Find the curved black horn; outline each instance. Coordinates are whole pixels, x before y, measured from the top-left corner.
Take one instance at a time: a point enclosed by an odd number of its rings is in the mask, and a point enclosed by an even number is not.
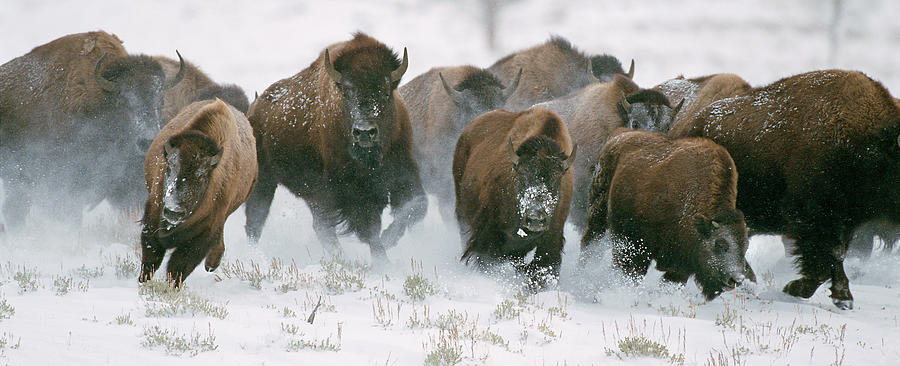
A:
[[[590,75],[592,82],[599,82],[601,81],[594,72],[592,59],[588,59],[588,71]]]
[[[451,99],[455,104],[459,104],[463,102],[463,98],[462,93],[456,90],[448,84],[443,75],[439,71],[439,77],[442,83],[444,89]]]
[[[335,83],[340,84],[342,80],[342,74],[335,69],[330,57],[329,51],[326,47],[323,61],[325,69],[328,74]]]
[[[181,53],[176,49],[176,53],[179,59],[179,70],[175,76],[171,79],[166,80],[165,85],[165,89],[169,89],[173,87],[183,80],[185,73],[185,64],[184,60],[180,54]]]
[[[626,75],[628,78],[633,79],[634,73],[634,59],[631,60],[631,61],[629,70]]]
[[[628,102],[625,94],[623,90],[621,93],[621,100],[620,102],[622,106],[626,111],[630,113],[632,108],[631,104]]]
[[[508,152],[513,165],[517,164],[519,160],[519,157],[515,151],[511,137],[508,140]]]
[[[571,154],[569,155],[563,163],[563,169],[564,171],[569,169],[573,164],[574,163],[577,150],[577,144],[573,144],[573,146]]]
[[[674,109],[671,116],[671,119],[674,121],[675,118],[680,111],[683,106],[684,102],[685,102],[685,98],[682,98],[682,99],[679,103]]]
[[[101,71],[101,65],[107,54],[105,52],[98,60],[95,65],[94,72],[94,77],[95,81],[101,89],[107,92],[115,92],[119,89],[116,83],[109,80],[102,76]]]
[[[517,74],[515,79],[513,80],[511,84],[504,88],[502,93],[502,97],[504,101],[506,100],[514,93],[518,86],[523,72],[523,68],[520,68]]]
[[[392,83],[400,80],[406,71],[408,67],[408,57],[407,50],[404,46],[403,58],[398,68],[391,72],[390,79]]]

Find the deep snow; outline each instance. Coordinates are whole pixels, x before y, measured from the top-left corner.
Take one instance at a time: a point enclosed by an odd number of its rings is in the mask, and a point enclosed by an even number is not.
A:
[[[790,298],[779,290],[796,275],[778,237],[754,237],[747,255],[760,280],[705,304],[693,283],[682,289],[659,284],[659,273],[652,272],[638,288],[618,285],[602,261],[583,273],[576,269],[579,237],[569,228],[559,290],[526,297],[517,294],[516,281],[503,274],[488,276],[472,272],[457,261],[461,250],[456,228],[443,223],[435,209],[388,253],[392,265],[367,270],[363,281],[354,279],[354,270],[337,271],[316,241],[306,205],[280,188],[259,246],[249,246],[243,232],[244,216],[240,209],[226,223],[226,255],[223,267],[213,274],[198,269],[186,282],[187,291],[213,303],[211,314],[184,312],[171,317],[149,314],[161,304],[140,292],[133,274],[126,273],[136,259],[137,216],[115,212],[104,205],[90,212],[78,229],[32,217],[25,234],[0,238],[0,364],[21,365],[54,364],[307,364],[418,365],[437,349],[458,350],[463,364],[589,365],[594,364],[663,365],[671,360],[625,357],[617,342],[628,337],[642,337],[665,346],[670,355],[683,355],[684,364],[896,365],[900,351],[894,344],[900,335],[900,270],[898,253],[878,253],[870,260],[848,259],[846,264],[856,302],[854,311],[838,311],[831,303],[826,284],[809,301]],[[895,95],[900,93],[900,26],[893,22],[900,5],[889,1],[862,1],[847,5],[838,29],[839,49],[829,49],[831,2],[811,1],[668,2],[656,1],[522,0],[503,5],[498,24],[498,50],[485,47],[479,1],[414,0],[319,2],[278,1],[158,2],[127,3],[108,1],[69,2],[0,0],[0,64],[64,34],[103,29],[118,35],[131,53],[174,55],[175,48],[218,81],[240,84],[249,95],[306,67],[326,44],[349,38],[351,32],[362,29],[398,50],[407,47],[411,58],[406,81],[434,66],[470,63],[485,67],[508,52],[546,40],[550,34],[562,35],[587,52],[613,54],[625,63],[635,58],[637,83],[648,87],[675,76],[734,71],[756,86],[799,72],[830,67],[858,69],[883,82]],[[155,325],[181,333],[214,334],[217,349],[193,356],[169,356],[162,347],[144,347],[145,331]],[[259,283],[227,276],[241,266],[252,272],[252,262],[267,272],[274,257],[284,264]],[[344,258],[368,263],[368,249],[353,238],[342,238]],[[321,342],[327,340],[341,349],[288,351],[300,340]],[[320,295],[324,301],[312,325],[305,322]],[[434,289],[403,290],[420,277]],[[425,295],[416,301],[408,293]]]

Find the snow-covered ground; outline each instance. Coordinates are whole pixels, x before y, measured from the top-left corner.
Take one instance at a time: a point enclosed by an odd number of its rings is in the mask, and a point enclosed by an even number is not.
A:
[[[526,296],[508,276],[476,274],[458,262],[461,247],[455,227],[442,223],[435,209],[390,251],[391,266],[368,269],[368,249],[353,238],[344,238],[342,258],[325,258],[312,230],[310,214],[303,203],[280,189],[259,246],[249,246],[243,232],[244,216],[240,209],[226,223],[226,260],[215,274],[198,270],[186,281],[186,292],[176,294],[136,284],[138,227],[131,216],[102,207],[92,210],[77,230],[32,216],[25,234],[0,238],[0,365],[74,364],[248,364],[271,365],[289,364],[410,365],[456,359],[461,364],[588,365],[592,364],[779,365],[894,365],[900,357],[900,349],[894,346],[900,334],[900,254],[880,253],[868,260],[848,259],[846,264],[856,302],[854,311],[838,311],[831,303],[826,284],[808,301],[782,295],[781,288],[796,275],[778,237],[754,237],[747,255],[760,280],[706,303],[693,283],[682,289],[659,284],[659,273],[651,273],[639,288],[618,285],[603,262],[582,271],[577,270],[578,238],[569,228],[559,290]],[[317,2],[277,1],[155,2],[0,0],[0,64],[64,34],[103,29],[118,35],[130,52],[173,56],[175,48],[218,81],[237,83],[250,94],[309,65],[321,48],[362,29],[396,49],[409,48],[410,66],[406,81],[433,66],[470,63],[484,67],[511,51],[544,41],[551,34],[561,34],[586,51],[636,60],[636,82],[648,87],[679,74],[693,76],[717,72],[735,72],[757,86],[802,71],[831,67],[859,69],[881,81],[896,95],[900,94],[900,23],[894,22],[900,3],[888,1],[857,1],[844,5],[843,15],[832,28],[832,1],[662,1],[518,0],[502,5],[498,20],[498,49],[490,50],[485,42],[481,1],[414,0]],[[312,325],[305,322],[320,298],[321,302]]]

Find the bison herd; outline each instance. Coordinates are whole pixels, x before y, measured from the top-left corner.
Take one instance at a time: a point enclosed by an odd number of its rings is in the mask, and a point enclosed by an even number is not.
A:
[[[614,265],[626,279],[639,280],[654,261],[666,280],[684,284],[692,275],[708,299],[756,277],[745,256],[751,234],[780,234],[796,259],[801,277],[783,288],[790,295],[808,298],[827,280],[835,306],[850,310],[853,299],[842,262],[852,241],[871,246],[873,236],[893,241],[900,232],[900,105],[879,82],[857,71],[831,70],[807,72],[755,88],[733,73],[687,79],[681,76],[646,89],[633,82],[634,60],[626,72],[615,56],[586,54],[561,37],[509,55],[485,69],[469,65],[434,68],[400,86],[410,61],[406,48],[401,55],[362,32],[325,48],[307,68],[270,86],[250,104],[240,86],[218,84],[182,58],[129,54],[116,36],[100,31],[62,36],[0,66],[0,175],[7,194],[1,208],[8,230],[20,229],[31,207],[42,205],[61,217],[78,218],[83,208],[105,200],[119,208],[135,207],[146,197],[141,234],[142,262],[140,282],[153,276],[168,249],[174,249],[165,272],[177,287],[203,260],[208,271],[216,269],[224,253],[223,229],[227,216],[244,203],[248,238],[255,244],[261,234],[278,184],[304,200],[313,215],[313,230],[327,250],[336,249],[339,233],[353,233],[370,248],[373,261],[383,261],[407,229],[424,218],[427,208],[426,193],[436,196],[443,219],[457,222],[464,247],[460,259],[482,268],[508,261],[538,290],[558,276],[567,220],[582,234],[580,266],[588,265],[597,248],[611,248]],[[388,206],[393,220],[384,228],[380,217]]]

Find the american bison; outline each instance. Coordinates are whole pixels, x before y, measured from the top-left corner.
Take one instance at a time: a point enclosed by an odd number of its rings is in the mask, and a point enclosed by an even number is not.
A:
[[[582,151],[575,159],[574,170],[574,190],[573,205],[569,215],[569,220],[580,229],[584,227],[588,212],[590,186],[599,151],[614,130],[621,127],[637,128],[655,130],[668,123],[677,110],[672,108],[668,100],[659,92],[640,88],[630,79],[617,74],[612,82],[591,84],[565,97],[539,104],[559,114],[569,127],[575,142]]]
[[[219,99],[195,102],[186,107],[170,122],[166,125],[154,140],[147,154],[145,164],[145,177],[148,196],[142,221],[143,228],[141,232],[142,263],[139,281],[149,280],[161,263],[167,249],[174,249],[167,266],[166,275],[178,287],[204,258],[206,270],[211,271],[217,268],[224,253],[223,229],[227,217],[246,201],[255,181],[257,170],[256,148],[252,128],[243,113]]]
[[[683,118],[691,118],[699,111],[717,100],[738,96],[749,92],[752,88],[745,80],[734,74],[723,73],[688,79],[681,76],[677,78],[668,80],[652,88],[662,93],[671,101],[683,101],[684,105],[671,121]]]
[[[102,31],[65,36],[35,48],[31,51],[0,66],[0,172],[8,194],[2,209],[10,227],[20,227],[33,203],[40,203],[62,219],[80,218],[83,207],[107,199],[116,207],[137,207],[143,198],[140,169],[147,147],[162,125],[163,92],[180,82],[179,78],[167,79],[159,63],[146,55],[128,55],[118,38]]]
[[[374,259],[386,260],[385,248],[394,246],[407,227],[422,219],[426,213],[427,203],[412,152],[410,123],[403,100],[396,89],[409,63],[405,49],[402,61],[388,47],[365,34],[357,33],[352,40],[331,45],[307,68],[292,77],[280,80],[271,86],[251,105],[248,117],[256,135],[260,172],[257,186],[246,204],[247,222],[246,231],[251,240],[258,240],[270,207],[274,192],[279,183],[306,201],[312,213],[315,233],[329,251],[337,244],[336,226],[343,224],[369,246]],[[389,204],[394,221],[381,233],[381,213]]]
[[[808,298],[827,280],[831,280],[831,298],[840,309],[852,309],[852,296],[843,266],[843,259],[853,230],[862,223],[877,218],[900,222],[900,156],[900,108],[882,85],[859,72],[838,70],[824,70],[795,75],[752,90],[745,95],[718,101],[708,106],[691,119],[680,120],[669,133],[673,136],[705,136],[725,147],[733,158],[740,174],[737,205],[744,213],[752,233],[778,233],[797,242],[793,250],[802,278],[790,282],[783,290],[790,295]]]
[[[692,274],[708,300],[714,298],[723,290],[731,289],[747,279],[755,282],[755,275],[744,257],[748,244],[748,233],[742,213],[735,207],[738,177],[733,161],[725,149],[705,138],[668,139],[663,133],[619,129],[601,149],[596,175],[591,185],[590,212],[582,242],[583,256],[609,228],[612,236],[614,264],[631,278],[636,279],[645,275],[652,260],[656,262],[656,268],[664,272],[664,279],[684,284]]]
[[[523,70],[519,87],[506,102],[505,108],[509,110],[524,110],[535,104],[564,96],[575,90],[597,81],[608,82],[618,73],[632,78],[634,70],[633,60],[627,75],[623,70],[620,63],[615,57],[607,55],[588,56],[577,49],[566,39],[555,36],[545,43],[513,53],[499,60],[487,69],[507,86],[517,77],[519,70]]]
[[[548,276],[558,277],[564,240],[563,228],[569,208],[572,192],[572,173],[570,168],[577,153],[564,123],[555,113],[540,107],[520,112],[496,110],[484,114],[474,120],[466,127],[457,144],[453,162],[453,176],[456,195],[456,212],[465,249],[461,259],[468,261],[473,258],[478,266],[483,267],[499,260],[522,260],[529,251],[536,250],[532,262],[527,265],[521,264],[516,267],[533,280],[532,285],[540,286]]]
[[[412,80],[399,89],[409,111],[413,133],[414,155],[420,169],[425,191],[434,194],[438,199],[444,219],[453,217],[454,194],[451,173],[452,157],[456,141],[467,124],[476,117],[488,111],[501,107],[517,87],[519,79],[514,79],[510,85],[503,86],[490,72],[471,66],[434,68]]]
[[[167,122],[173,118],[186,106],[196,101],[205,100],[221,99],[241,112],[246,114],[249,107],[249,102],[243,90],[238,86],[231,84],[220,85],[215,82],[193,64],[184,60],[177,61],[164,56],[154,56],[153,58],[162,66],[167,78],[174,78],[181,72],[183,80],[175,86],[167,90],[164,95],[163,119]]]

